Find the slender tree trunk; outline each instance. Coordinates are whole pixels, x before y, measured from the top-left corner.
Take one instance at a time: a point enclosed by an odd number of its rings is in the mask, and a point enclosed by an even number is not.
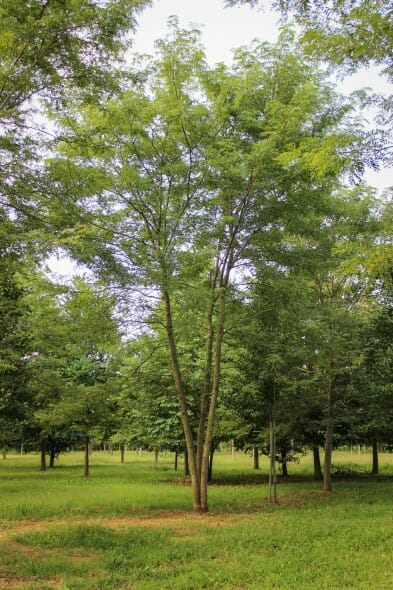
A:
[[[332,483],[331,470],[332,460],[333,438],[334,414],[334,410],[333,395],[334,391],[333,380],[329,373],[327,384],[327,423],[325,437],[325,452],[324,463],[323,486],[325,492],[332,492]]]
[[[317,446],[313,446],[312,451],[313,449],[313,458],[314,470],[313,479],[316,481],[321,481],[323,478],[320,456],[319,447]]]
[[[216,286],[217,274],[217,268],[213,280],[212,291],[209,303],[207,319],[206,360],[204,374],[204,385],[201,398],[198,430],[197,439],[197,461],[198,473],[200,474],[202,470],[203,450],[206,431],[206,422],[208,414],[209,404],[209,397],[212,385],[213,343],[214,335],[213,320],[213,316],[216,300],[214,291]]]
[[[221,367],[222,345],[224,333],[226,300],[226,294],[229,278],[230,269],[232,265],[228,262],[228,266],[225,269],[225,274],[220,282],[220,287],[218,301],[218,313],[215,343],[212,382],[212,391],[210,400],[202,462],[201,476],[200,481],[201,491],[200,495],[201,499],[201,512],[208,512],[208,488],[209,466],[209,461],[213,440],[215,418],[219,392]]]
[[[159,452],[158,448],[154,448],[154,468],[157,469],[158,469],[158,466]]]
[[[178,469],[178,453],[179,452],[175,451],[174,462],[174,469],[177,473]]]
[[[283,477],[287,477],[288,476],[288,472],[287,461],[284,459],[282,463],[282,475]]]
[[[6,458],[7,453],[7,449],[6,446],[3,446],[2,449],[2,455],[4,461]]]
[[[184,473],[185,477],[189,477],[190,475],[189,463],[188,458],[188,453],[187,449],[185,449],[184,454]]]
[[[254,470],[258,470],[260,469],[259,458],[259,450],[257,446],[254,446],[253,449],[253,464]]]
[[[212,480],[213,468],[213,461],[215,449],[214,446],[212,446],[210,454],[209,463],[209,467],[208,480],[209,484]]]
[[[376,439],[373,439],[372,444],[372,474],[374,475],[378,475],[379,473],[379,462],[378,447],[378,443]]]
[[[42,471],[46,471],[46,439],[44,438],[41,439],[40,450],[40,470]]]
[[[197,460],[192,438],[192,431],[187,409],[186,398],[181,376],[173,327],[172,315],[169,291],[163,290],[162,297],[165,309],[166,330],[172,369],[179,406],[181,419],[188,455],[188,460],[191,478],[191,482],[193,498],[193,510],[196,512],[202,512],[201,502],[200,479],[197,464]]]
[[[120,444],[120,460],[121,464],[124,464],[125,460],[125,446],[124,444]]]
[[[85,443],[84,462],[84,477],[88,477],[89,475],[89,466],[90,446],[90,441],[89,436],[85,436]]]
[[[276,465],[276,461],[275,454],[276,456],[275,441],[276,436],[275,433],[275,420],[272,414],[269,421],[269,432],[270,450],[269,473],[269,503],[277,503],[277,486]]]
[[[54,468],[55,458],[55,451],[52,447],[49,452],[49,466],[50,468]]]

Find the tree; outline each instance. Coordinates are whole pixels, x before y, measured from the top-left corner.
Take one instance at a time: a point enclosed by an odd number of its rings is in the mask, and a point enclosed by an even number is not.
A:
[[[1,245],[0,254],[0,443],[4,449],[11,444],[21,441],[25,423],[30,417],[30,406],[31,398],[28,386],[28,355],[30,348],[28,333],[29,317],[30,310],[26,298],[26,290],[25,285],[28,272],[28,266],[14,240],[13,228],[11,223],[4,220],[0,227],[0,241]]]
[[[393,13],[391,5],[383,0],[331,0],[327,2],[320,0],[247,0],[226,0],[225,5],[232,6],[237,4],[262,5],[269,5],[281,12],[283,20],[292,17],[301,30],[301,39],[306,51],[310,52],[320,60],[328,61],[334,69],[341,68],[346,72],[352,73],[363,67],[377,65],[390,83],[393,78],[393,61],[392,57],[393,35],[391,24]],[[387,96],[374,95],[370,102],[379,105],[379,115],[377,119],[379,129],[370,132],[367,143],[353,153],[354,158],[361,158],[365,164],[374,167],[383,164],[391,165],[392,147],[391,121],[393,106],[393,95]]]
[[[391,26],[392,8],[382,0],[331,0],[327,3],[320,0],[271,0],[271,5],[286,16],[292,14],[295,18],[304,28],[304,38],[319,55],[323,54],[334,63],[345,65],[352,69],[372,63],[377,63],[383,66],[387,75],[391,78],[393,71],[393,66],[391,50],[393,39]],[[225,0],[225,5],[232,6],[238,4],[248,4],[252,6],[263,5],[265,0]]]
[[[114,300],[78,278],[69,293],[59,286],[49,286],[45,295],[42,281],[32,299],[32,344],[34,348],[31,365],[31,386],[35,394],[36,420],[40,429],[40,436],[47,451],[51,451],[47,443],[51,441],[52,450],[68,436],[68,441],[83,439],[87,448],[91,437],[109,435],[111,431],[114,410],[113,389],[117,376],[113,366],[113,360],[120,343],[119,332],[113,314]],[[88,475],[88,453],[86,453],[85,475]]]
[[[144,65],[138,62],[133,86],[103,106],[77,107],[72,117],[63,120],[64,140],[60,147],[63,155],[50,163],[50,172],[67,195],[73,194],[72,205],[77,213],[76,222],[63,235],[62,245],[106,279],[129,288],[136,288],[159,301],[158,310],[166,335],[168,350],[190,464],[194,510],[207,511],[207,487],[209,464],[220,385],[222,353],[228,295],[234,268],[245,260],[254,235],[274,222],[276,213],[285,207],[285,196],[300,178],[314,178],[314,187],[341,172],[346,160],[338,148],[352,143],[355,133],[346,129],[343,119],[349,108],[337,99],[311,64],[300,58],[300,53],[293,45],[293,35],[286,30],[276,48],[263,44],[255,47],[252,53],[239,49],[233,68],[207,68],[196,31],[180,31],[174,21],[172,39],[158,42],[159,56]],[[198,302],[204,354],[202,386],[198,393],[200,406],[198,433],[195,440],[189,415],[189,400],[179,346],[180,336],[186,327],[193,332],[194,314],[187,315],[187,310],[195,307]],[[339,134],[335,128],[338,121],[342,127]],[[173,313],[176,305],[183,314]]]
[[[0,176],[0,195],[2,212],[9,218],[12,210],[12,218],[17,225],[25,221],[27,216],[33,228],[44,230],[46,213],[45,184],[43,179],[38,180],[39,160],[42,156],[39,138],[40,131],[45,130],[45,120],[42,116],[43,108],[36,117],[37,106],[43,101],[54,110],[64,103],[67,89],[71,87],[85,100],[96,100],[117,87],[118,79],[113,74],[114,65],[127,47],[125,35],[135,24],[135,13],[147,3],[142,0],[112,0],[105,2],[90,0],[65,1],[49,0],[3,0],[0,9],[0,35],[3,41],[0,50],[0,118],[2,125],[0,140],[2,172]]]
[[[311,286],[308,315],[304,319],[301,334],[302,340],[308,351],[303,371],[313,376],[319,383],[320,391],[324,391],[325,399],[324,412],[325,446],[324,491],[331,491],[331,456],[334,443],[335,431],[345,428],[345,423],[351,424],[351,415],[346,410],[354,374],[360,368],[362,356],[360,342],[362,320],[360,303],[364,295],[366,284],[357,277],[343,274],[339,271],[343,261],[340,245],[342,242],[356,244],[362,232],[366,232],[368,227],[371,234],[375,228],[372,212],[372,201],[368,193],[358,187],[333,196],[331,215],[321,218],[319,228],[315,233],[314,239],[303,243],[298,253],[302,273],[309,278]]]

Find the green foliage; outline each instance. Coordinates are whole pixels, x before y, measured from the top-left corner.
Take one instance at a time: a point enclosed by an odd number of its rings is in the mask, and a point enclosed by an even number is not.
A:
[[[115,406],[110,400],[116,378],[115,361],[115,353],[120,347],[120,337],[117,324],[114,318],[114,300],[78,278],[74,283],[69,292],[61,287],[48,284],[43,281],[39,282],[31,296],[32,309],[31,326],[34,357],[31,366],[31,386],[35,393],[36,420],[42,436],[56,439],[56,431],[60,441],[66,436],[70,442],[76,437],[89,434],[101,437],[110,427],[115,418],[112,414]]]

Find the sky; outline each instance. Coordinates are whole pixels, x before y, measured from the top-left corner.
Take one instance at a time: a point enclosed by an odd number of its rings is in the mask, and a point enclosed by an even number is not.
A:
[[[154,41],[165,37],[168,32],[168,20],[170,16],[176,15],[179,19],[180,28],[190,28],[196,26],[202,33],[201,41],[205,49],[208,62],[212,65],[220,61],[230,63],[232,59],[232,49],[244,45],[250,45],[255,38],[261,41],[275,42],[279,32],[278,20],[280,14],[250,8],[246,5],[229,8],[224,8],[224,0],[155,0],[152,6],[144,9],[138,18],[138,27],[133,39],[133,51],[141,53],[154,53]],[[357,88],[368,86],[376,90],[383,91],[387,86],[374,70],[363,71],[340,83],[339,90],[345,92],[349,92]],[[366,181],[380,190],[392,184],[392,170],[383,170],[379,172],[367,172]],[[53,272],[68,276],[71,270],[69,261],[63,258],[59,261],[52,259],[50,266]]]
[[[145,9],[138,19],[138,29],[134,39],[134,48],[139,51],[149,53],[154,50],[154,41],[165,36],[168,31],[167,25],[168,19],[171,15],[179,16],[179,23],[182,28],[187,28],[191,25],[195,25],[202,30],[202,42],[205,47],[208,61],[212,64],[221,61],[230,61],[232,48],[250,44],[255,37],[263,41],[275,42],[278,34],[277,22],[279,17],[278,13],[262,12],[246,5],[229,8],[224,8],[224,0],[156,0],[152,6]]]

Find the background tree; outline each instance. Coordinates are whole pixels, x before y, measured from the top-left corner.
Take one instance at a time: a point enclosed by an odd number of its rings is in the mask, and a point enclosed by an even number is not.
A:
[[[34,352],[31,374],[31,386],[35,392],[36,416],[41,433],[41,438],[49,452],[58,446],[68,436],[69,446],[73,440],[83,437],[87,448],[90,437],[109,437],[113,412],[113,389],[117,376],[113,362],[120,344],[120,336],[114,316],[114,300],[78,278],[69,293],[64,293],[64,288],[52,286],[46,296],[42,294],[42,284],[35,296],[34,307],[32,313],[32,329]],[[88,464],[86,463],[84,474],[88,475]]]
[[[28,334],[29,316],[29,308],[26,298],[26,291],[25,286],[28,269],[19,249],[13,239],[12,224],[3,220],[0,229],[1,248],[0,253],[0,444],[5,451],[6,447],[22,441],[24,426],[31,417],[30,412],[31,397],[28,386],[28,357],[30,346]]]

